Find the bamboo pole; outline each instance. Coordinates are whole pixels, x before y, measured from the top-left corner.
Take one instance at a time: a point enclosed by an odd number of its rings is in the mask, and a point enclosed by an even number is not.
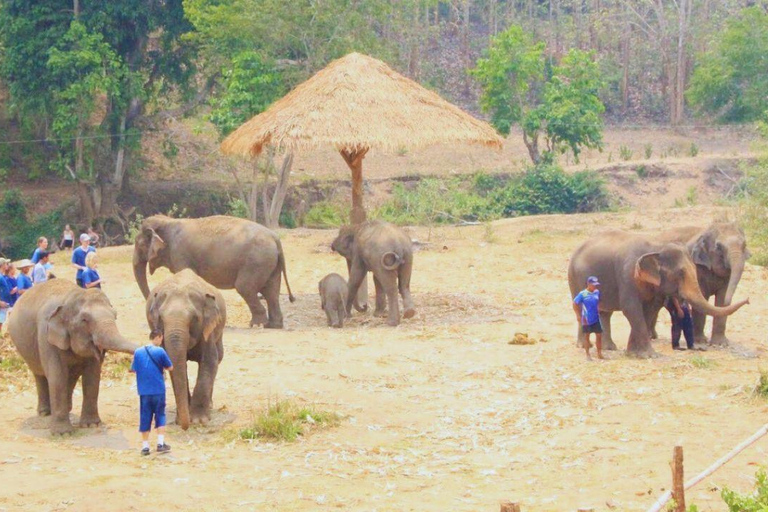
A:
[[[684,489],[688,490],[697,484],[702,480],[713,473],[749,446],[768,433],[768,424],[766,424],[751,436],[736,447],[727,454],[718,460],[702,472],[690,480],[685,484]],[[671,491],[666,491],[646,512],[659,512],[669,500],[672,496]]]
[[[683,450],[682,446],[675,446],[673,454],[673,459],[671,465],[673,480],[672,497],[675,503],[675,512],[686,512],[685,498],[683,460]]]

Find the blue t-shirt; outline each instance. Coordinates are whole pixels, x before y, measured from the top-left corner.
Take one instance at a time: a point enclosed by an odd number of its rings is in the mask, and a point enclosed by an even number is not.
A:
[[[89,268],[82,272],[82,277],[81,277],[83,284],[86,288],[88,284],[101,280],[98,272],[94,269]],[[101,288],[101,284],[97,284],[96,288]]]
[[[12,288],[9,281],[7,276],[3,275],[0,278],[0,301],[7,303],[9,308],[12,303],[13,299],[11,293]]]
[[[17,278],[16,278],[9,276],[5,276],[8,282],[9,287],[12,291],[14,289],[12,288],[17,288]],[[11,294],[11,303],[10,301],[11,306],[14,306],[19,297],[18,293],[18,289],[17,292]]]
[[[78,246],[73,252],[71,262],[79,266],[85,267],[85,262],[87,254],[91,252],[95,252],[94,248],[89,246],[87,251],[83,250],[82,246]],[[76,278],[78,280],[82,279],[83,270],[78,268]]]
[[[148,395],[165,394],[165,385],[163,375],[163,371],[158,367],[169,368],[173,365],[164,349],[150,344],[140,348],[135,351],[131,368],[136,374],[138,395]]]
[[[17,278],[17,286],[19,291],[25,290],[31,288],[33,285],[32,279],[26,274],[20,273]]]
[[[600,321],[598,308],[600,297],[600,292],[598,289],[591,293],[587,289],[580,291],[574,299],[574,303],[581,305],[582,313],[582,325],[592,325]]]
[[[31,262],[35,264],[39,262],[41,252],[43,252],[40,247],[36,248],[31,257]]]

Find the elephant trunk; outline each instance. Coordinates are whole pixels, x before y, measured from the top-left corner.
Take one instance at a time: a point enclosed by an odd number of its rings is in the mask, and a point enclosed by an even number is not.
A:
[[[149,290],[147,278],[147,261],[141,257],[138,247],[134,250],[133,261],[133,269],[135,278],[145,299],[149,296]]]
[[[737,286],[741,278],[745,265],[744,253],[739,250],[729,250],[729,260],[731,272],[723,303],[724,307],[730,305]]]
[[[173,365],[173,370],[171,373],[171,377],[177,408],[177,421],[183,430],[188,430],[190,422],[190,403],[187,370],[187,349],[189,345],[189,333],[188,326],[184,325],[178,325],[175,321],[176,325],[166,323],[165,334],[165,347]]]
[[[680,289],[681,294],[691,305],[696,310],[707,315],[715,317],[722,317],[730,315],[734,313],[744,305],[749,303],[748,299],[735,304],[723,307],[718,307],[709,303],[703,295],[699,287],[694,270],[688,268],[684,282]]]
[[[102,350],[115,351],[129,354],[133,354],[138,347],[136,344],[124,338],[117,329],[116,325],[112,321],[111,325],[106,325],[97,330],[95,337],[97,346]]]

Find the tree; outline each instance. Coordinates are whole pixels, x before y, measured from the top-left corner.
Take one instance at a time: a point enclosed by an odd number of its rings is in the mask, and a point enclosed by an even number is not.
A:
[[[486,55],[471,72],[482,85],[481,108],[491,115],[491,122],[501,134],[508,135],[513,126],[518,124],[522,127],[523,138],[532,161],[537,164],[543,159],[552,159],[558,153],[570,150],[577,159],[582,147],[600,148],[602,143],[601,135],[604,106],[598,95],[601,84],[598,64],[594,62],[592,53],[571,49],[558,64],[550,65],[545,53],[544,43],[534,43],[521,27],[513,25],[493,39]],[[539,147],[539,138],[544,135],[546,146],[543,154]]]
[[[117,198],[126,177],[131,149],[138,147],[139,133],[135,125],[143,113],[146,100],[167,98],[171,92],[179,92],[179,97],[190,92],[184,85],[194,73],[193,48],[182,42],[181,35],[192,29],[184,17],[181,0],[96,0],[82,4],[77,0],[43,0],[32,2],[21,0],[5,0],[0,11],[0,46],[2,52],[1,78],[8,84],[15,115],[21,119],[41,120],[36,127],[47,146],[57,147],[60,157],[53,167],[79,182],[82,214],[87,222],[120,221]],[[94,125],[91,113],[100,110],[98,125]]]
[[[728,20],[725,29],[717,37],[712,49],[700,56],[698,65],[694,70],[687,93],[688,100],[700,111],[714,115],[720,120],[726,122],[750,122],[760,119],[768,110],[768,22],[768,15],[761,7],[755,6],[743,10],[738,16]]]

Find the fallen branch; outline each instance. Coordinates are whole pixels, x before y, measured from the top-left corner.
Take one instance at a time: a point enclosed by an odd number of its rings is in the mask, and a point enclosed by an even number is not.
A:
[[[742,442],[730,452],[718,460],[702,472],[685,483],[685,491],[691,488],[702,480],[713,473],[749,446],[768,433],[768,423],[762,427],[749,438]],[[659,498],[647,512],[659,512],[669,500],[672,494],[669,490],[662,494]]]

